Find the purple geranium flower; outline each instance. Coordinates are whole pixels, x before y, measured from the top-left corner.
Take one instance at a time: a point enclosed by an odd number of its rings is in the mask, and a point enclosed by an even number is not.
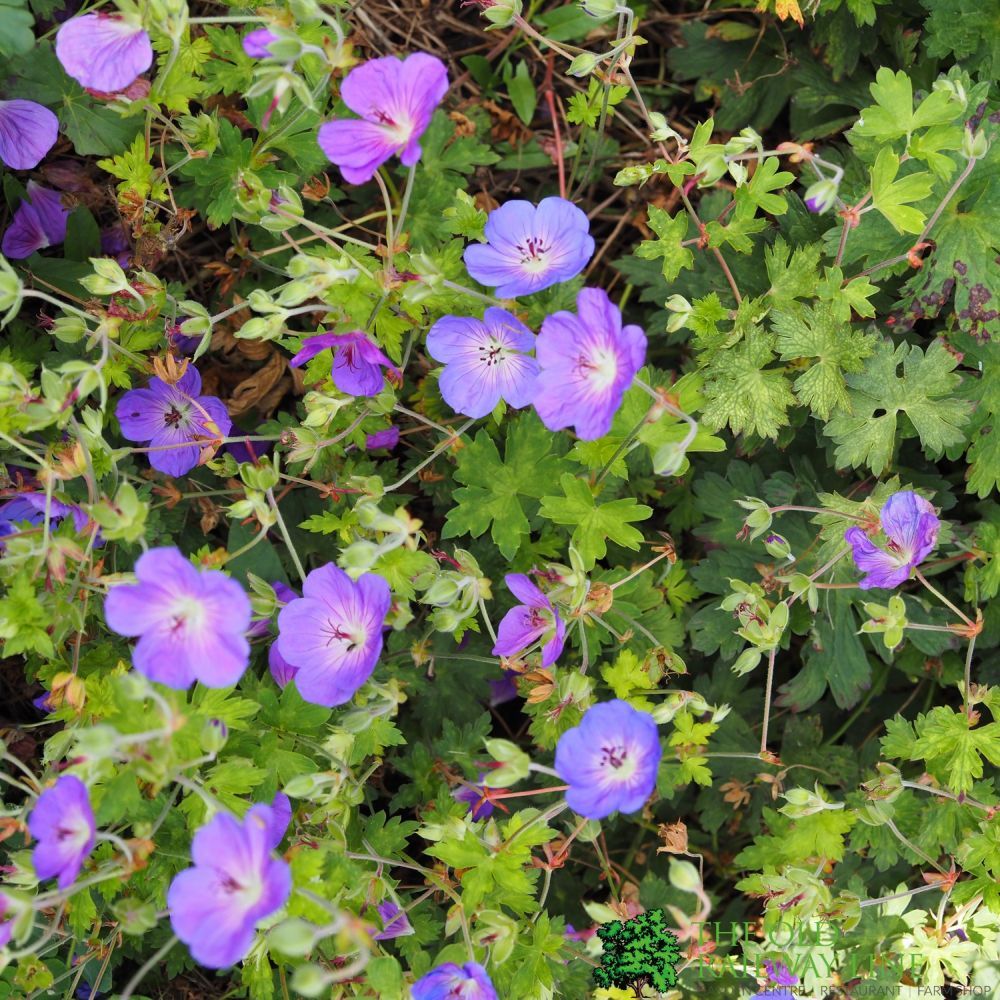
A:
[[[303,338],[301,350],[290,360],[291,367],[300,367],[327,348],[335,352],[332,370],[333,380],[339,390],[350,395],[367,397],[377,395],[383,387],[382,367],[389,369],[390,377],[397,380],[401,379],[401,374],[388,357],[361,330],[343,334],[329,333]]]
[[[135,670],[152,680],[178,690],[199,681],[208,687],[225,687],[236,684],[248,665],[250,648],[245,635],[250,625],[251,605],[241,586],[218,570],[199,571],[175,548],[151,548],[134,563],[138,584],[114,586],[108,593],[104,607],[105,618],[112,631],[124,636],[140,636],[132,657]]]
[[[495,288],[497,296],[504,298],[527,295],[579,275],[593,254],[596,245],[589,233],[589,221],[585,213],[564,198],[549,197],[542,200],[537,207],[524,200],[509,201],[491,212],[485,226],[486,244],[472,244],[465,249],[464,260],[469,274],[482,285]]]
[[[278,651],[286,662],[298,669],[295,680],[298,691],[306,701],[328,707],[347,703],[371,674],[382,650],[382,627],[391,603],[390,587],[380,576],[364,573],[355,582],[341,569],[331,563],[309,573],[303,585],[303,597],[290,602],[279,613]]]
[[[467,783],[462,784],[452,791],[452,798],[456,801],[466,803],[470,806],[469,813],[474,821],[485,819],[493,814],[495,806],[486,796],[486,789],[483,783],[487,772],[480,772],[477,779],[478,784],[474,785]]]
[[[434,323],[427,337],[427,349],[431,356],[446,365],[440,376],[439,385],[443,398],[455,412],[478,418],[489,414],[502,399],[515,408],[526,406],[532,401],[538,370],[538,363],[527,354],[535,347],[535,335],[508,311],[494,307],[486,310],[483,320],[468,317],[446,316]]]
[[[620,312],[602,289],[586,288],[580,291],[577,300],[577,314],[561,311],[548,316],[544,321],[537,341],[536,354],[541,370],[536,386],[534,406],[543,423],[552,431],[572,426],[582,440],[598,439],[608,432],[626,390],[643,364],[647,339],[639,325],[623,326]]]
[[[276,800],[273,806],[259,804],[252,807],[241,823],[229,814],[220,813],[194,835],[191,852],[193,866],[175,876],[168,890],[167,901],[173,932],[188,945],[195,960],[208,968],[224,968],[241,960],[250,950],[258,922],[281,908],[290,896],[292,883],[289,864],[272,856],[287,827],[289,813]]]
[[[66,73],[86,88],[109,93],[123,90],[152,65],[153,51],[148,34],[133,19],[117,14],[92,13],[67,21],[58,29],[55,46],[56,54]]]
[[[65,238],[69,212],[63,206],[59,192],[40,186],[29,180],[27,187],[27,197],[21,201],[14,214],[13,221],[4,233],[0,247],[4,255],[11,259],[22,259],[41,249],[62,243]]]
[[[421,155],[419,139],[430,123],[434,110],[446,94],[448,87],[447,67],[439,59],[424,53],[415,53],[401,61],[391,56],[371,60],[351,70],[341,85],[341,98],[350,110],[359,115],[360,119],[340,119],[323,124],[318,131],[319,145],[328,158],[338,165],[347,183],[358,184],[370,181],[380,166],[398,152],[404,166],[415,166]]]
[[[555,758],[555,770],[569,786],[565,800],[575,812],[589,819],[602,819],[617,810],[626,813],[635,812],[643,806],[655,787],[658,767],[662,752],[655,721],[649,713],[637,710],[621,699],[593,705],[583,716],[580,725],[565,732],[558,741]]]
[[[176,385],[171,385],[156,377],[151,378],[146,388],[131,390],[122,397],[116,408],[116,415],[120,423],[123,436],[130,441],[148,442],[152,449],[148,454],[150,466],[171,476],[180,476],[198,465],[202,447],[198,439],[212,439],[227,436],[232,426],[226,407],[219,398],[200,395],[202,377],[190,364]]]
[[[242,43],[245,54],[254,59],[262,59],[270,56],[269,45],[278,40],[277,36],[267,28],[260,28],[251,32],[243,38]]]
[[[756,993],[749,997],[748,1000],[798,1000],[791,991],[784,989],[765,989],[764,991]]]
[[[400,908],[398,904],[391,900],[387,900],[377,904],[377,910],[383,927],[382,931],[373,935],[373,939],[377,941],[389,940],[413,934],[414,930],[405,911]]]
[[[58,138],[58,119],[52,111],[42,105],[30,100],[15,99],[7,101],[0,101],[0,159],[7,167],[17,170],[33,169],[45,157]]]
[[[43,524],[47,502],[45,493],[22,493],[0,505],[0,548],[2,548],[2,539],[16,531],[15,524],[26,522],[34,526]],[[67,516],[72,517],[75,530],[80,534],[85,529],[88,522],[87,514],[75,504],[69,504],[50,498],[48,502],[50,522],[54,525]]]
[[[461,966],[451,963],[446,963],[434,968],[411,986],[411,1000],[498,1000],[498,995],[484,967],[475,962],[468,962]]]
[[[400,433],[398,428],[394,426],[367,435],[364,448],[368,451],[387,449],[385,450],[391,450],[395,448],[400,439]]]
[[[936,546],[940,522],[931,503],[913,491],[900,491],[889,497],[880,511],[881,528],[889,541],[884,549],[875,545],[860,527],[855,526],[848,529],[844,537],[851,546],[854,561],[858,568],[866,574],[859,583],[860,589],[893,588],[908,580],[912,571]]]
[[[498,656],[512,656],[520,653],[539,640],[546,639],[542,647],[542,666],[549,666],[557,660],[563,649],[565,641],[565,624],[549,599],[525,574],[508,574],[505,578],[506,586],[522,603],[509,610],[499,624],[496,642],[491,653]]]
[[[28,820],[28,829],[37,842],[32,859],[39,881],[56,876],[58,887],[62,890],[69,888],[77,878],[84,862],[94,847],[96,831],[94,817],[86,787],[80,779],[71,775],[65,775],[39,796]]]

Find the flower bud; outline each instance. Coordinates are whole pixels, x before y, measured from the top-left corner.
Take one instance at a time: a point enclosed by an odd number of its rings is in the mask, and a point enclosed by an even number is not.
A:
[[[591,53],[582,53],[574,58],[567,71],[567,74],[578,77],[584,77],[590,75],[598,65],[599,58]]]
[[[838,192],[838,184],[833,180],[826,177],[817,181],[808,188],[805,194],[805,203],[810,212],[822,215],[835,205]]]
[[[645,183],[653,174],[653,166],[648,164],[646,165],[625,167],[618,172],[615,177],[613,182],[615,186],[630,186]]]
[[[4,326],[16,313],[20,307],[23,291],[23,286],[20,278],[4,257],[0,255],[0,311],[5,313],[0,323],[0,327]]]
[[[313,964],[307,964],[296,967],[291,983],[292,989],[297,993],[310,998],[319,997],[330,988],[331,978],[320,966]]]
[[[686,449],[681,447],[680,443],[671,442],[660,446],[654,454],[652,462],[655,475],[676,476],[680,474],[684,467],[686,460]]]
[[[979,129],[974,133],[969,129],[964,129],[962,153],[970,160],[979,160],[986,156],[989,149],[989,142],[983,129]]]
[[[228,738],[228,728],[220,719],[210,718],[204,723],[200,735],[200,746],[205,753],[216,754],[223,749]]]
[[[483,783],[486,788],[503,788],[508,787],[527,777],[530,770],[530,757],[513,742],[501,739],[488,739],[486,743],[486,749],[501,766],[488,772]]]
[[[581,0],[581,8],[590,16],[599,20],[605,20],[615,15],[619,10],[619,5],[617,0]]]
[[[794,560],[788,541],[781,535],[774,533],[769,533],[764,540],[764,545],[767,552],[771,555],[778,559],[784,559],[790,562]]]
[[[316,940],[317,926],[300,918],[292,918],[282,922],[267,932],[267,942],[270,947],[287,956],[295,958],[307,955],[312,949]]]
[[[668,877],[671,885],[684,892],[691,893],[699,893],[702,888],[702,882],[696,866],[688,861],[679,861],[671,857],[670,861]]]
[[[747,497],[736,502],[738,505],[751,512],[744,521],[744,527],[740,537],[749,537],[750,540],[754,540],[767,532],[771,525],[772,521],[769,505],[763,500],[753,497]]]
[[[521,15],[523,7],[522,0],[479,0],[483,8],[483,16],[490,22],[493,27],[508,27],[516,17]]]
[[[693,311],[692,305],[685,297],[675,293],[669,297],[665,303],[665,308],[672,314],[666,326],[667,332],[675,332],[686,325]]]
[[[744,650],[731,667],[732,671],[738,675],[743,675],[751,671],[756,668],[762,658],[762,652],[756,648],[749,648]]]

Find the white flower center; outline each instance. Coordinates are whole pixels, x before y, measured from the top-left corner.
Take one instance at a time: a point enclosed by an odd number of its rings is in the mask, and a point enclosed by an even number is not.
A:
[[[185,596],[175,600],[169,608],[168,617],[168,626],[173,633],[196,631],[204,626],[206,618],[205,608],[195,597]]]
[[[608,744],[601,747],[601,755],[599,763],[605,778],[619,782],[627,782],[634,775],[637,765],[635,757],[625,746],[612,744]]]
[[[523,270],[530,274],[541,274],[548,268],[547,254],[549,249],[540,237],[530,236],[516,247],[521,256],[520,265]]]
[[[599,392],[605,391],[615,382],[618,372],[618,360],[614,352],[608,348],[598,348],[579,358],[578,367],[591,388]]]
[[[502,342],[494,337],[490,337],[478,347],[478,358],[481,364],[485,365],[488,369],[500,364],[511,353]]]

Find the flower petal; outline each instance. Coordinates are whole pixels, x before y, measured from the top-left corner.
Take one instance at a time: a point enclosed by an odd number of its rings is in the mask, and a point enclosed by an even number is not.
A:
[[[8,101],[0,101],[0,160],[10,168],[17,170],[33,169],[46,156],[58,138],[58,119],[51,110],[33,101],[17,99]]]
[[[114,92],[124,89],[152,65],[153,52],[149,37],[142,28],[117,15],[85,14],[65,22],[57,31],[55,51],[66,73],[84,87],[104,92]]]

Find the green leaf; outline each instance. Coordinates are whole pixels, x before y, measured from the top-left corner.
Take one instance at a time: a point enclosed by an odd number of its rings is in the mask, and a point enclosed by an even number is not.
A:
[[[822,243],[813,243],[790,248],[782,236],[778,236],[773,245],[764,247],[765,264],[771,285],[769,293],[770,299],[775,306],[784,307],[801,298],[809,298],[815,294],[819,284],[818,266],[823,250]]]
[[[81,204],[72,211],[67,221],[67,229],[64,245],[66,258],[77,261],[89,261],[90,257],[100,256],[100,230],[94,217],[87,207]]]
[[[889,147],[884,147],[880,152],[871,171],[872,204],[893,226],[899,232],[920,233],[926,218],[925,213],[912,207],[911,203],[918,202],[929,196],[934,187],[934,177],[928,172],[913,173],[896,181],[901,161]]]
[[[527,63],[522,61],[518,63],[516,71],[507,82],[507,88],[511,101],[518,116],[525,125],[530,125],[537,106],[537,92],[529,74]]]
[[[777,346],[782,360],[812,358],[816,359],[793,383],[794,392],[803,404],[809,406],[814,415],[823,420],[827,420],[835,409],[851,410],[843,373],[857,373],[863,369],[863,360],[874,352],[876,337],[837,319],[831,306],[820,305],[776,312],[772,316],[772,327],[778,335]]]
[[[691,250],[681,245],[687,234],[688,222],[686,214],[680,212],[673,218],[665,211],[650,204],[648,208],[649,227],[657,234],[658,240],[643,241],[635,251],[637,256],[644,259],[651,259],[663,258],[662,270],[664,278],[668,281],[673,281],[682,270],[691,268],[694,262],[694,256]]]
[[[710,429],[717,430],[728,424],[734,434],[753,433],[763,437],[776,437],[780,428],[788,423],[787,410],[796,401],[784,372],[765,368],[774,359],[775,335],[752,327],[738,344],[715,354],[705,371],[705,395],[707,402],[703,412],[703,420]]]
[[[995,766],[1000,766],[1000,723],[995,721],[977,728],[971,728],[964,712],[938,705],[926,715],[919,716],[915,725],[919,735],[911,750],[911,760],[923,760],[936,770],[941,769],[947,776],[948,787],[957,794],[970,792],[974,782],[983,776],[983,757]]]
[[[787,211],[787,201],[784,196],[773,193],[786,187],[796,179],[792,173],[779,170],[779,160],[775,157],[767,157],[761,162],[746,184],[739,187],[735,194],[737,216],[750,217],[753,213],[751,206],[771,215],[781,215]]]
[[[644,536],[630,524],[647,519],[652,515],[652,508],[638,503],[630,497],[598,505],[590,488],[586,482],[567,473],[561,476],[560,483],[564,497],[548,496],[542,497],[540,515],[555,523],[575,526],[570,540],[580,554],[585,569],[593,568],[597,560],[606,556],[608,540],[637,551]]]
[[[971,404],[955,395],[961,380],[954,372],[957,360],[940,341],[934,341],[925,352],[904,343],[893,348],[891,343],[880,343],[875,354],[866,361],[864,371],[847,377],[850,412],[838,411],[823,430],[837,442],[835,456],[837,467],[866,465],[879,476],[890,464],[897,431],[899,414],[907,415],[927,455],[937,457],[948,447],[964,440],[962,429],[968,418]]]
[[[30,11],[26,9],[26,0],[0,0],[0,56],[9,57],[29,52],[34,46],[35,40],[33,30],[34,18]]]
[[[903,136],[909,137],[916,128],[950,123],[961,115],[963,108],[957,102],[953,102],[949,93],[942,90],[934,90],[924,99],[915,112],[913,106],[913,88],[909,77],[903,69],[895,72],[886,67],[881,67],[876,74],[876,81],[869,87],[877,104],[863,109],[860,120],[852,130],[853,134],[888,142]]]
[[[1000,75],[1000,6],[996,0],[983,0],[977,3],[969,3],[965,0],[923,0],[923,5],[930,13],[924,25],[924,42],[929,57],[938,58],[953,55],[971,75],[987,80],[996,80]]]
[[[495,443],[485,430],[480,430],[471,444],[460,452],[455,477],[464,486],[454,491],[455,506],[448,512],[442,538],[453,538],[467,533],[478,539],[491,525],[491,537],[505,558],[512,558],[530,531],[530,522],[523,501],[542,497],[566,466],[563,460],[551,452],[556,440],[532,412],[527,412],[510,423],[503,460]],[[528,507],[531,516],[537,512],[537,505],[531,502]]]

